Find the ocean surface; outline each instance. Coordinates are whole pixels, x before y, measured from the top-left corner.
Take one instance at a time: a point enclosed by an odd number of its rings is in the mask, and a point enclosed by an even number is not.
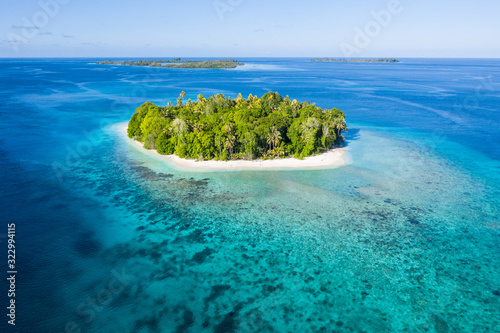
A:
[[[3,259],[0,289],[0,331],[7,332],[441,332],[500,332],[500,60],[456,59],[403,59],[399,64],[313,63],[303,58],[237,58],[248,65],[232,70],[177,69],[95,65],[96,59],[0,59],[0,189],[0,244]],[[308,171],[181,172],[130,147],[113,125],[128,120],[136,108],[147,100],[164,106],[184,91],[193,101],[200,92],[206,97],[219,92],[235,98],[238,93],[260,95],[270,90],[326,108],[336,107],[346,112],[349,131],[345,138],[353,164],[336,169]],[[7,223],[16,223],[16,327],[7,327]]]

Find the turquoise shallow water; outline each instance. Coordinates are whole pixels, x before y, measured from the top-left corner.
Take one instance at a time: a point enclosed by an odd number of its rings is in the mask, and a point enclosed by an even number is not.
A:
[[[17,222],[21,268],[19,276],[19,331],[61,332],[74,328],[89,332],[493,332],[500,326],[500,257],[498,127],[498,60],[405,60],[402,66],[309,64],[305,59],[247,59],[253,66],[239,71],[150,70],[143,68],[96,67],[91,60],[2,60],[2,115],[7,122],[1,126],[4,219]],[[113,124],[128,119],[136,106],[146,100],[165,103],[184,89],[191,98],[198,93],[261,94],[268,89],[326,106],[337,106],[347,113],[350,130],[346,141],[354,163],[334,170],[196,173],[179,171],[128,146],[123,138],[100,120]],[[66,172],[54,172],[54,162]],[[72,158],[75,150],[81,158]]]

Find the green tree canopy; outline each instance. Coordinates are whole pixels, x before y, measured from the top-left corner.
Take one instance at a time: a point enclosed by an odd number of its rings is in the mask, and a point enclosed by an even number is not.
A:
[[[164,107],[160,107],[148,102],[138,107],[128,123],[128,136],[142,142],[146,149],[155,149],[161,154],[176,154],[180,157],[186,158],[212,160],[271,158],[290,156],[301,158],[327,151],[343,140],[342,132],[347,131],[344,113],[336,108],[323,109],[307,102],[291,101],[288,95],[284,98],[275,92],[268,92],[260,98],[250,95],[246,100],[239,94],[235,100],[220,94],[205,98],[199,94],[195,103],[190,100],[184,105],[180,99],[186,97],[183,91],[175,106],[171,103]]]

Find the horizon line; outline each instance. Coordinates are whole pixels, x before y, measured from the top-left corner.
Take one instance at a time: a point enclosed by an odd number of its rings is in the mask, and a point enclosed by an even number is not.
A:
[[[401,57],[389,56],[376,56],[354,57],[343,57],[321,56],[250,56],[87,56],[83,57],[73,56],[67,56],[63,57],[55,56],[33,56],[11,57],[6,57],[0,56],[0,59],[82,59],[105,58],[121,58],[125,59],[130,58],[201,58],[263,58],[288,58],[292,59],[303,58],[321,58],[344,59],[368,59],[389,58],[412,59],[500,59],[500,57],[463,57],[429,56],[419,57],[405,56]]]

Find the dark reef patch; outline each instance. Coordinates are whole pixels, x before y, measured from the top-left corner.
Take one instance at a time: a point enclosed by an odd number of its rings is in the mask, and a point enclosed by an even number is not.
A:
[[[415,225],[419,225],[420,224],[420,220],[419,222],[416,218],[409,217],[408,220],[411,224]]]
[[[183,320],[182,324],[179,325],[176,329],[176,333],[183,333],[188,331],[189,327],[193,325],[194,321],[194,316],[193,312],[188,309],[186,309],[183,314],[182,320]]]
[[[214,333],[224,333],[235,332],[237,329],[237,323],[236,318],[238,314],[242,307],[242,306],[243,305],[239,304],[235,306],[234,310],[226,314],[223,319],[218,325],[214,327]]]
[[[445,333],[449,332],[449,328],[445,320],[443,319],[439,316],[435,314],[434,313],[431,317],[435,330],[438,333]]]
[[[203,263],[208,256],[209,256],[216,251],[210,248],[205,248],[205,249],[193,255],[191,261],[193,261],[199,264]]]
[[[160,331],[158,329],[159,319],[156,315],[150,316],[152,317],[137,320],[135,323],[134,328],[134,332],[136,332],[140,331],[144,328],[148,328],[150,330],[148,331],[156,332]]]
[[[230,289],[231,287],[228,285],[216,285],[212,286],[210,295],[204,298],[205,311],[207,308],[209,303],[213,301],[222,295],[225,291]]]

